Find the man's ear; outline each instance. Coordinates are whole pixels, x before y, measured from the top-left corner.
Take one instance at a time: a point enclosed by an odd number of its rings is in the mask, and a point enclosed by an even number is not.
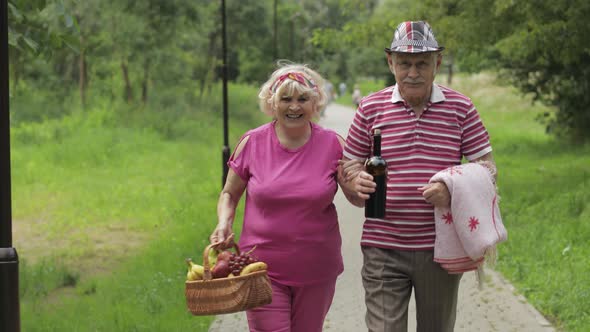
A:
[[[394,63],[393,55],[391,53],[387,53],[387,59],[388,65],[392,74],[396,74],[394,72]]]
[[[437,71],[440,67],[442,62],[443,57],[442,53],[439,52],[437,56],[436,63]]]

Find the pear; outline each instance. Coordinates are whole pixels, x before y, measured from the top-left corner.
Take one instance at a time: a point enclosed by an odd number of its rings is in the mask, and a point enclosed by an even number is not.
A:
[[[211,248],[208,253],[209,266],[214,266],[216,263],[218,259],[218,256],[219,252],[217,249]]]

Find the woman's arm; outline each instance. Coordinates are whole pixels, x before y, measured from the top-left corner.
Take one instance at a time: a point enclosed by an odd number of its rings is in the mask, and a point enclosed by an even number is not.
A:
[[[218,222],[216,227],[209,238],[211,243],[227,242],[220,244],[220,248],[223,249],[232,245],[228,240],[233,233],[233,225],[236,209],[242,195],[246,188],[247,184],[234,170],[230,168],[226,180],[224,187],[221,192],[218,200],[217,209]],[[244,147],[247,142],[249,137],[245,137],[237,147],[233,157],[237,157]]]

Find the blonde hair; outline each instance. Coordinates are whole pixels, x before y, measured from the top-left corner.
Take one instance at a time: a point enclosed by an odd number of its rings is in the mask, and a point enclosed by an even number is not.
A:
[[[300,94],[305,94],[309,95],[314,104],[315,115],[317,116],[326,108],[328,98],[324,88],[325,80],[321,75],[304,64],[291,63],[279,60],[278,65],[279,68],[272,73],[267,81],[261,87],[258,95],[260,110],[269,116],[273,116],[273,111],[282,96],[292,96],[296,91]],[[310,84],[305,85],[295,80],[286,79],[279,83],[280,78],[290,73],[302,75]]]

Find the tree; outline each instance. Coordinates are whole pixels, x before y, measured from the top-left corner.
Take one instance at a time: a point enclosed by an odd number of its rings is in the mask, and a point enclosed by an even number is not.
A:
[[[527,2],[516,6],[503,1],[497,1],[505,6],[499,15],[512,15],[516,13],[520,19],[514,23],[511,33],[498,41],[495,46],[499,54],[498,64],[507,79],[525,93],[532,93],[537,100],[556,107],[556,114],[547,118],[548,129],[558,135],[578,141],[582,139],[590,140],[590,80],[590,46],[590,27],[587,23],[587,18],[590,13],[590,3],[580,0],[546,2],[542,1]]]
[[[447,7],[456,9],[435,17],[435,27],[441,30],[446,42],[456,50],[456,55],[467,69],[476,70],[491,68],[497,70],[505,81],[515,86],[524,94],[532,94],[535,100],[557,108],[556,114],[546,116],[547,130],[557,135],[576,140],[590,140],[590,96],[587,92],[590,85],[590,70],[587,65],[590,60],[590,26],[585,22],[590,12],[590,4],[582,0],[540,1],[515,2],[510,0],[447,0],[443,2]],[[442,2],[427,0],[422,3],[424,12]],[[480,15],[483,11],[487,15]]]

